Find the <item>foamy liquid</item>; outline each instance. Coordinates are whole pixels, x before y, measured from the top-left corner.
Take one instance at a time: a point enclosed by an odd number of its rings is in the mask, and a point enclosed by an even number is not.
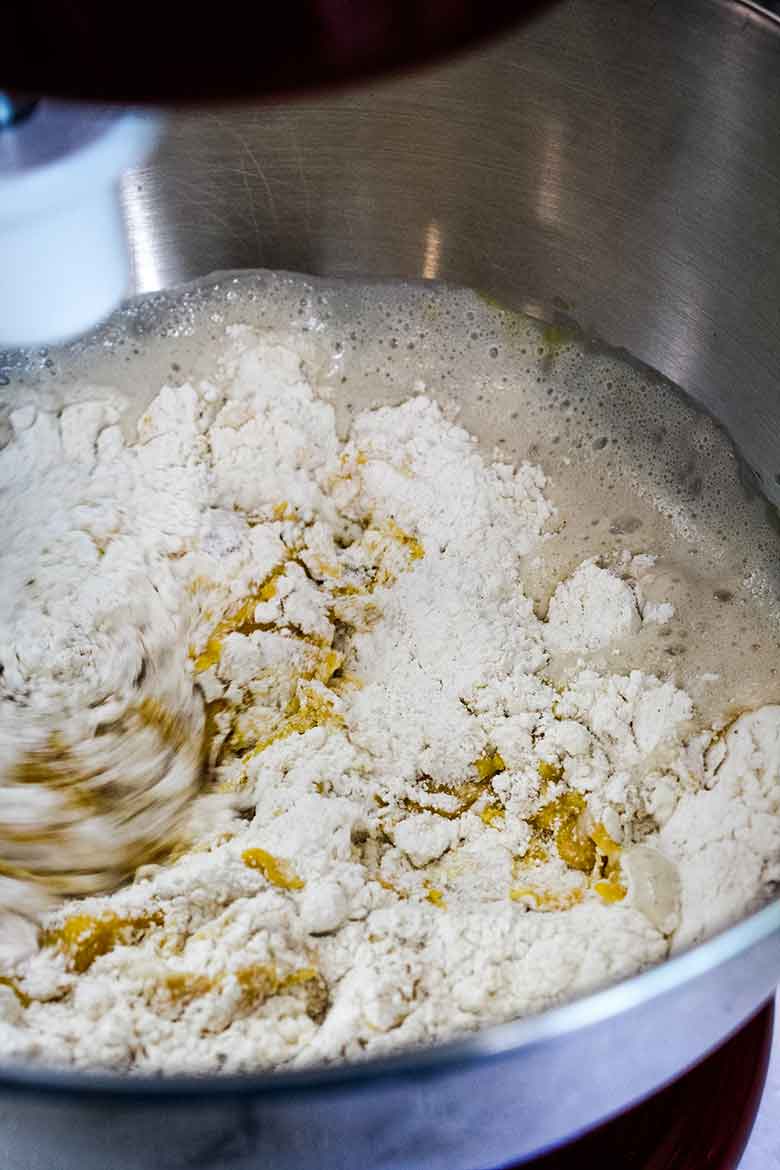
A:
[[[654,553],[658,559],[647,596],[674,605],[675,617],[665,626],[646,623],[637,637],[588,660],[595,668],[619,673],[636,667],[674,681],[692,694],[701,724],[724,723],[745,709],[780,700],[780,547],[775,510],[743,481],[739,461],[727,437],[713,420],[696,410],[677,389],[647,369],[488,303],[475,292],[432,284],[331,281],[263,272],[222,275],[184,288],[135,300],[94,334],[69,347],[0,357],[0,444],[10,437],[8,410],[29,400],[45,410],[118,391],[129,400],[123,423],[130,436],[136,419],[162,385],[215,379],[227,324],[245,324],[276,331],[301,349],[312,383],[333,402],[344,434],[354,414],[374,405],[395,403],[423,390],[456,412],[458,421],[478,437],[486,456],[540,464],[549,478],[547,494],[559,510],[554,533],[523,566],[524,587],[542,617],[554,587],[588,556],[616,566],[624,554]],[[549,673],[561,683],[578,667],[577,661],[553,661]]]

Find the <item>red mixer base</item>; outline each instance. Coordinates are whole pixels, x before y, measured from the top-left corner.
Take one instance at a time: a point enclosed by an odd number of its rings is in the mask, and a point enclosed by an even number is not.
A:
[[[533,1161],[522,1164],[523,1170],[587,1170],[591,1167],[601,1167],[605,1170],[735,1170],[750,1136],[766,1079],[773,1030],[774,1004],[771,1000],[739,1031],[710,1056],[648,1100],[593,1131],[577,1141]]]

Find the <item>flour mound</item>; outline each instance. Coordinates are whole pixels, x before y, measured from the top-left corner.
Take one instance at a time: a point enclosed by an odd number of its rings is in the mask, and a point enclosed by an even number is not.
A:
[[[0,921],[0,1047],[5,1057],[142,1072],[240,1071],[364,1057],[437,1040],[547,1007],[640,970],[735,920],[766,897],[779,877],[780,707],[744,714],[724,735],[702,726],[691,698],[669,678],[607,668],[612,648],[670,620],[672,608],[642,592],[650,556],[606,565],[587,559],[557,586],[544,616],[524,590],[524,571],[559,523],[539,467],[485,461],[474,439],[425,396],[358,415],[344,441],[303,346],[244,327],[231,327],[211,380],[161,389],[126,443],[116,405],[91,402],[57,416],[25,409],[0,460],[6,545],[0,605],[0,654],[4,667],[0,727],[23,692],[44,711],[60,701],[73,721],[102,693],[129,695],[139,668],[139,631],[158,648],[169,646],[175,686],[202,704],[209,784],[193,803],[173,852],[137,868],[134,881],[109,894],[72,898],[40,914],[40,931],[8,913]],[[547,673],[554,655],[568,662],[566,682],[554,685]]]

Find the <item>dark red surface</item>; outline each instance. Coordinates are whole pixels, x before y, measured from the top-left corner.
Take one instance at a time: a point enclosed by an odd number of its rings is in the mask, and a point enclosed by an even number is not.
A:
[[[251,0],[247,3],[197,4],[190,0],[133,0],[132,4],[117,5],[101,0],[8,0],[2,8],[3,59],[0,68],[0,89],[52,96],[118,101],[175,103],[282,96],[407,67],[448,53],[523,20],[556,0]]]
[[[709,1057],[648,1100],[569,1145],[532,1162],[523,1163],[524,1170],[735,1170],[745,1148],[756,1116],[766,1077],[773,1031],[774,1005],[772,1000],[737,1033]]]

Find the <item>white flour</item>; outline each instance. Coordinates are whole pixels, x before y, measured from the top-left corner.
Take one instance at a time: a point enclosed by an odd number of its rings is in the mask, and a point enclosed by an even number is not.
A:
[[[0,923],[2,1057],[149,1071],[238,1070],[358,1057],[434,1040],[548,1006],[638,970],[739,918],[766,898],[780,875],[780,706],[743,715],[722,734],[703,728],[690,697],[671,682],[641,672],[609,673],[603,656],[674,617],[671,605],[646,595],[654,558],[628,556],[610,566],[587,560],[556,588],[547,614],[538,614],[523,589],[525,571],[545,555],[546,534],[566,520],[548,504],[539,468],[484,462],[473,440],[425,396],[358,416],[346,444],[338,440],[332,407],[313,391],[305,361],[273,337],[234,327],[215,383],[164,388],[139,421],[137,443],[123,444],[116,406],[84,403],[57,416],[27,408],[13,417],[14,438],[0,454],[4,549],[0,595],[0,659],[4,668],[0,731],[16,727],[13,698],[25,693],[44,714],[62,706],[72,719],[94,699],[130,693],[138,668],[138,623],[145,621],[144,644],[175,667],[176,695],[189,675],[171,647],[190,648],[189,666],[205,697],[213,781],[192,810],[189,844],[111,895],[72,900],[42,915],[40,930],[9,914]]]

